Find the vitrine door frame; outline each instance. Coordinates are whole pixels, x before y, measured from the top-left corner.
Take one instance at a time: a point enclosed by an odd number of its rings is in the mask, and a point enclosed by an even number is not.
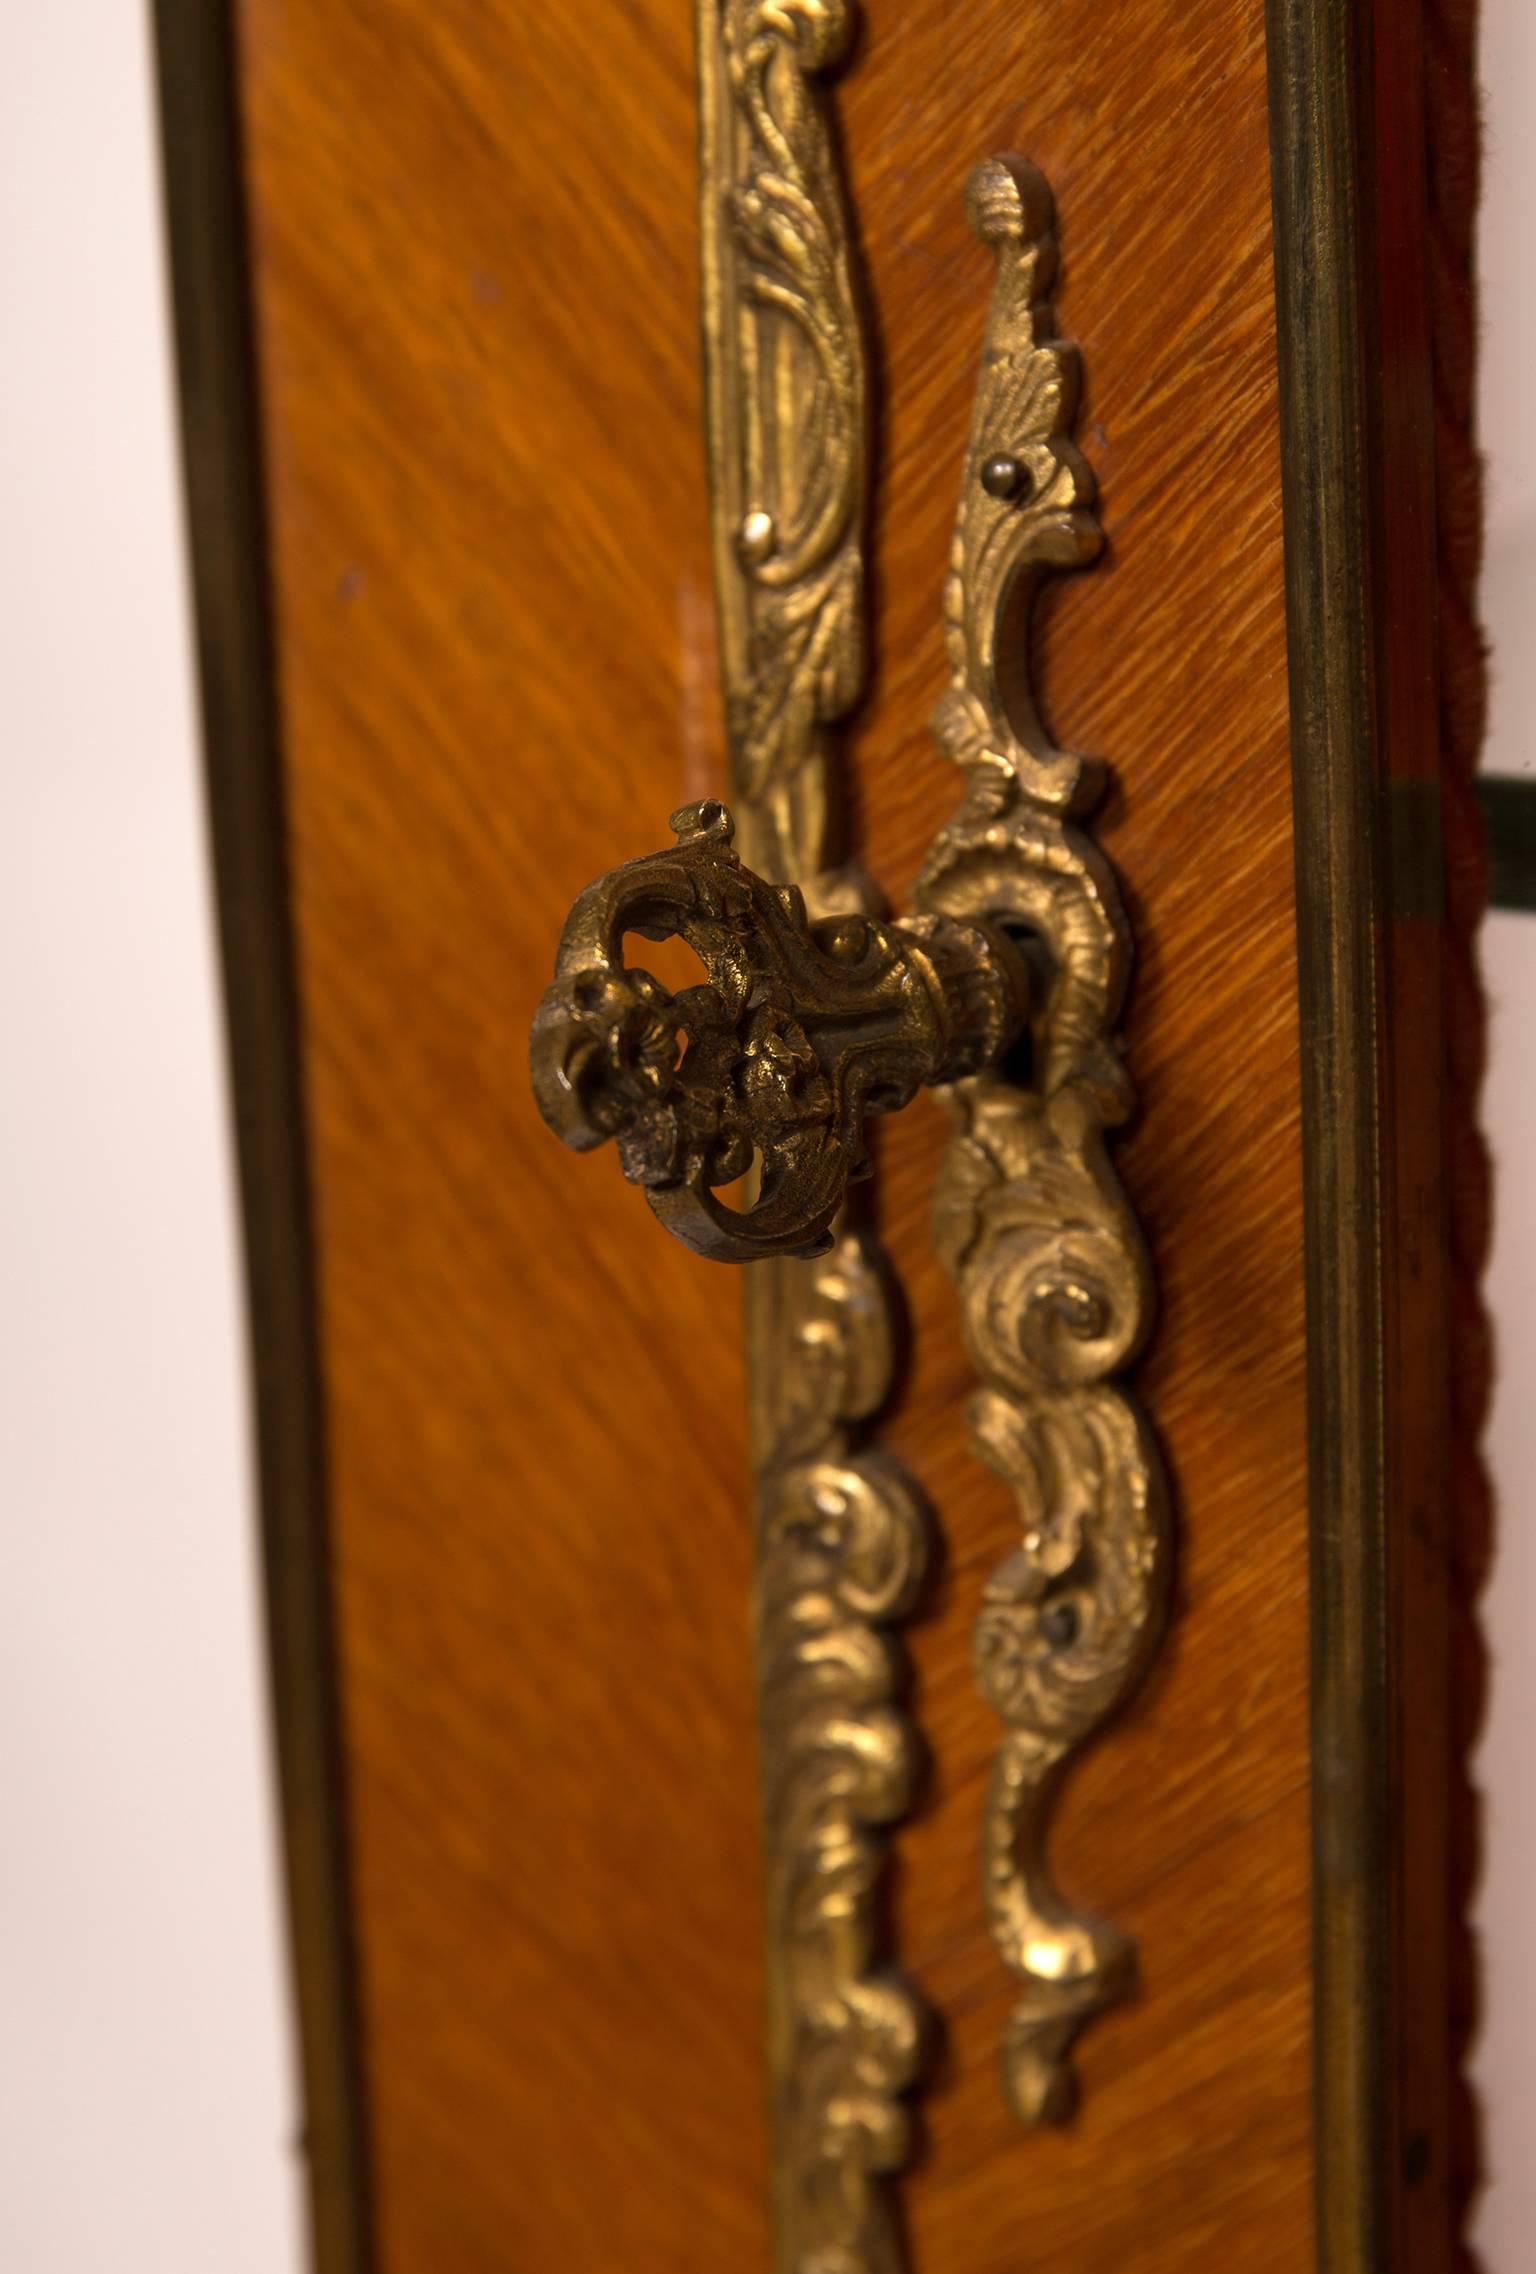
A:
[[[1447,725],[1446,680],[1476,667],[1447,650],[1446,611],[1471,606],[1464,546],[1459,588],[1446,523],[1476,507],[1443,429],[1470,423],[1469,379],[1444,344],[1459,319],[1436,301],[1437,136],[1466,136],[1473,100],[1468,9],[1456,0],[1267,0],[1303,1063],[1313,1628],[1313,1765],[1318,2263],[1323,2274],[1448,2274],[1472,2177],[1464,2056],[1464,1876],[1453,1850],[1468,1825],[1464,1676],[1476,1653],[1470,1590],[1480,1548],[1475,1389],[1451,1396],[1453,1318],[1476,1333],[1476,1195],[1451,1189],[1450,1168],[1478,1157],[1466,1034],[1476,880],[1446,890],[1447,856],[1477,866],[1463,792],[1477,731]],[[232,1],[156,0],[160,93],[205,740],[244,1211],[274,1718],[302,2055],[312,2242],[317,2274],[364,2274],[372,2259],[365,2081],[346,1858],[346,1793],[327,1559],[325,1444],[266,552]]]

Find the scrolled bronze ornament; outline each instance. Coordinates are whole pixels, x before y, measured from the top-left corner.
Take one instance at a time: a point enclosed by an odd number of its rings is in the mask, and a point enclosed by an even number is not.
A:
[[[1099,771],[1051,742],[1026,683],[1030,611],[1043,576],[1088,563],[1100,550],[1091,476],[1069,437],[1077,392],[1076,354],[1056,338],[1049,296],[1057,261],[1050,190],[1026,161],[1001,157],[977,168],[967,190],[972,225],[998,261],[944,607],[952,680],[935,716],[935,735],[967,777],[963,806],[935,842],[913,897],[923,911],[1007,926],[1030,944],[1038,977],[1030,1016],[1028,1084],[985,1071],[942,1093],[955,1125],[933,1201],[936,1244],[959,1289],[967,1347],[983,1384],[969,1413],[975,1450],[1016,1495],[1021,1543],[988,1580],[972,1637],[977,1683],[1007,1726],[984,1807],[983,1866],[985,1904],[1000,1953],[1021,1984],[1002,2052],[1007,2097],[1025,2123],[1063,2118],[1074,2102],[1068,2047],[1085,2020],[1130,1987],[1135,1951],[1122,1932],[1074,1911],[1053,1886],[1045,1858],[1050,1806],[1066,1762],[1129,1696],[1155,1653],[1166,1617],[1171,1561],[1168,1501],[1162,1466],[1146,1421],[1118,1378],[1143,1346],[1152,1310],[1151,1272],[1141,1236],[1107,1155],[1105,1132],[1126,1118],[1133,1099],[1115,1037],[1129,970],[1129,932],[1108,863],[1077,823],[1099,793]]]
[[[903,2097],[917,2078],[927,2025],[917,1996],[878,1960],[878,1919],[887,1827],[909,1808],[917,1771],[917,1741],[901,1705],[902,1671],[892,1628],[913,1609],[927,1563],[928,1515],[900,1464],[860,1441],[863,1427],[889,1394],[893,1363],[890,1296],[871,1241],[845,1226],[824,1262],[795,1268],[811,1282],[786,1337],[780,1427],[759,1481],[755,1611],[768,1943],[769,2063],[774,2109],[775,2265],[786,2274],[898,2274],[903,2262],[895,2207],[884,2182],[908,2160],[912,2132]]]
[[[900,2274],[900,2238],[888,2178],[903,2163],[923,2031],[916,1997],[884,1968],[877,1933],[885,1829],[908,1805],[915,1754],[893,1631],[916,1600],[925,1525],[914,1483],[870,1438],[891,1379],[892,1295],[854,1189],[868,1168],[863,1123],[935,1085],[955,1124],[934,1195],[934,1237],[959,1290],[964,1335],[981,1384],[969,1410],[974,1448],[1015,1494],[1021,1539],[988,1581],[972,1635],[977,1683],[1006,1725],[985,1804],[982,1847],[986,1916],[1020,1990],[1002,2048],[1007,2097],[1025,2123],[1063,2118],[1075,2096],[1069,2049],[1082,2024],[1132,1983],[1133,1944],[1065,1902],[1046,1863],[1051,1806],[1067,1762],[1129,1697],[1155,1652],[1168,1608],[1171,1524],[1157,1446],[1121,1378],[1144,1343],[1153,1303],[1149,1262],[1106,1146],[1133,1104],[1116,1037],[1131,951],[1112,871],[1082,826],[1103,777],[1047,734],[1029,686],[1029,618],[1043,577],[1089,564],[1101,548],[1090,474],[1072,442],[1076,357],[1053,333],[1053,206],[1044,180],[1021,158],[990,159],[970,178],[969,215],[998,266],[944,602],[951,677],[933,726],[966,779],[961,809],[933,843],[906,920],[884,921],[841,850],[830,727],[862,682],[863,376],[836,173],[816,75],[840,53],[848,12],[810,0],[700,0],[705,329],[715,551],[733,795],[753,867],[735,853],[731,812],[709,800],[675,814],[676,846],[616,868],[577,899],[532,1039],[533,1085],[550,1126],[581,1150],[614,1138],[623,1167],[667,1226],[706,1257],[756,1263],[746,1299],[756,1515],[755,1627],[765,1840],[777,2274]],[[625,956],[625,936],[684,938],[701,959],[703,981],[674,995]]]

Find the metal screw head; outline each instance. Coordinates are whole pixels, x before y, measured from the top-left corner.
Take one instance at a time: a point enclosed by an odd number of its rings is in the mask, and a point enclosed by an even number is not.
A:
[[[1027,470],[1018,457],[1007,453],[999,453],[988,457],[982,464],[979,477],[983,488],[988,495],[1001,502],[1016,501],[1029,494],[1030,478]]]
[[[819,945],[840,964],[854,967],[869,953],[870,927],[867,921],[858,915],[850,915],[826,922],[818,932]]]
[[[774,551],[777,541],[777,530],[773,516],[764,510],[754,509],[744,516],[737,530],[737,546],[739,557],[747,568],[761,566]]]

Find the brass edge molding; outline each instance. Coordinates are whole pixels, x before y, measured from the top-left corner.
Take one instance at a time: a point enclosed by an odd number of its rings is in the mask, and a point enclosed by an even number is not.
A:
[[[911,1609],[925,1577],[927,1516],[911,1479],[893,1459],[860,1444],[860,1430],[888,1396],[893,1366],[892,1300],[871,1237],[846,1225],[825,1262],[756,1269],[798,1272],[810,1282],[777,1318],[787,1394],[778,1436],[759,1474],[753,1623],[758,1674],[768,1934],[768,2057],[774,2128],[774,2264],[784,2274],[895,2274],[905,2264],[895,2203],[883,2181],[908,2161],[911,2129],[900,2096],[918,2077],[925,2017],[910,1989],[876,1963],[885,1845],[882,1829],[909,1808],[917,1765],[916,1745],[899,1701],[901,1669],[890,1627]]]
[[[233,22],[229,1],[155,0],[156,69],[203,739],[237,1145],[256,1431],[268,1653],[292,1971],[298,2018],[310,2254],[315,2274],[367,2274],[373,2262],[368,2152],[345,1834],[345,1792],[328,1562],[326,1470],[295,977],[284,842],[282,766],[267,588],[262,474]]]
[[[1119,1929],[1076,1912],[1053,1886],[1045,1853],[1051,1803],[1066,1764],[1134,1690],[1156,1649],[1166,1620],[1171,1560],[1169,1498],[1152,1432],[1120,1380],[1148,1334],[1153,1292],[1147,1252],[1106,1150],[1105,1134],[1131,1112],[1132,1094],[1115,1038],[1131,960],[1128,927],[1108,863],[1078,823],[1100,794],[1101,771],[1053,744],[1025,682],[1032,602],[1046,575],[1087,565],[1101,548],[1091,475],[1070,438],[1077,393],[1077,354],[1056,337],[1049,297],[1057,265],[1050,190],[1027,160],[1003,156],[977,167],[967,188],[969,219],[998,261],[945,597],[951,683],[934,716],[935,737],[966,776],[965,802],[936,840],[913,897],[922,911],[1008,925],[1033,945],[1039,974],[1026,1077],[981,1074],[942,1092],[955,1124],[934,1197],[934,1239],[958,1286],[966,1344],[983,1386],[969,1408],[973,1448],[1017,1498],[1021,1541],[987,1581],[972,1636],[976,1681],[1007,1727],[983,1808],[983,1890],[994,1941],[1021,1988],[1002,2045],[1005,2092],[1023,2123],[1063,2119],[1075,2101],[1068,2049],[1083,2023],[1131,1985],[1135,1948]]]
[[[838,762],[828,733],[864,693],[866,666],[864,557],[868,446],[866,355],[851,262],[849,225],[823,81],[851,44],[853,0],[697,0],[701,136],[702,286],[708,456],[722,675],[729,743],[732,802],[742,819],[745,857],[776,882],[810,885],[834,865],[839,848]],[[811,892],[813,911],[824,913],[828,894]]]
[[[774,2258],[777,2274],[896,2274],[905,2260],[890,2179],[910,2152],[902,2094],[917,2075],[925,2024],[916,1996],[883,1966],[879,1926],[887,1824],[905,1809],[916,1771],[916,1737],[900,1705],[901,1667],[894,1629],[921,1589],[928,1522],[910,1478],[863,1440],[891,1385],[896,1296],[857,1197],[844,1211],[825,1261],[761,1261],[748,1269],[745,1298],[756,1545],[753,1616],[762,1786]],[[870,908],[868,889],[843,860],[836,726],[862,696],[865,676],[864,560],[868,443],[865,351],[824,75],[846,56],[856,15],[850,0],[697,0],[702,314],[713,553],[731,796],[746,858],[775,884],[800,886],[812,916]]]
[[[1362,368],[1358,12],[1349,0],[1268,0],[1267,14],[1301,1022],[1311,1565],[1316,2199],[1320,2274],[1385,2274],[1386,2242],[1388,1973],[1386,1434],[1383,1292],[1378,934],[1385,912],[1375,821],[1375,732]]]

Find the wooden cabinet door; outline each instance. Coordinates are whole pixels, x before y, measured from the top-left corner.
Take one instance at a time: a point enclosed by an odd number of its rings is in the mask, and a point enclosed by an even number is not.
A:
[[[218,824],[246,1135],[283,1738],[322,2274],[688,2274],[776,2266],[781,2274],[1365,2274],[1450,2268],[1467,2160],[1458,2048],[1455,1526],[1476,1478],[1446,1359],[1460,1267],[1446,1156],[1474,1164],[1443,1005],[1465,987],[1469,844],[1449,702],[1476,679],[1446,593],[1464,328],[1430,256],[1458,219],[1437,155],[1464,128],[1471,69],[1409,6],[1265,0],[864,0],[847,53],[804,94],[830,116],[867,340],[864,673],[821,703],[846,860],[900,907],[962,787],[928,720],[947,683],[945,582],[993,276],[962,195],[978,160],[1022,152],[1055,196],[1055,328],[1081,355],[1076,441],[1096,483],[1103,558],[1049,584],[1028,654],[1050,733],[1104,761],[1108,791],[1084,824],[1120,879],[1136,970],[1113,1031],[1139,1101],[1113,1159],[1153,1258],[1159,1314],[1133,1378],[1169,1480],[1174,1566],[1168,1628],[1135,1695],[1068,1767],[1050,1811],[1049,1869],[1073,1917],[1112,1921],[1136,1951],[1070,2049],[1076,2106],[1025,2124],[999,2070],[1019,1983],[989,1925],[979,1853],[1003,1728],[972,1663],[984,1590],[1020,1548],[1019,1502],[968,1439],[976,1365],[928,1221],[950,1122],[924,1099],[879,1125],[862,1225],[902,1293],[890,1380],[848,1391],[829,1458],[898,1463],[924,1516],[926,1575],[857,1629],[876,1660],[836,1777],[787,1829],[783,1726],[760,1720],[764,1447],[816,1264],[727,1266],[670,1241],[607,1157],[571,1160],[535,1110],[525,1048],[569,904],[596,874],[665,843],[672,810],[734,788],[720,681],[736,634],[717,618],[701,350],[699,92],[688,1],[239,0],[221,35],[162,8],[162,49]],[[784,2072],[781,1948],[813,1902],[834,1979]],[[733,5],[746,34],[831,65],[835,0]],[[849,2000],[905,1996],[927,2017],[898,2076],[877,2020],[849,2056]],[[847,1780],[899,1728],[912,1789],[851,1802]],[[238,187],[249,270],[216,277],[220,236]],[[237,500],[269,546],[220,575]],[[824,1878],[789,1897],[774,1871],[794,1839]],[[228,700],[242,638],[248,707]]]

